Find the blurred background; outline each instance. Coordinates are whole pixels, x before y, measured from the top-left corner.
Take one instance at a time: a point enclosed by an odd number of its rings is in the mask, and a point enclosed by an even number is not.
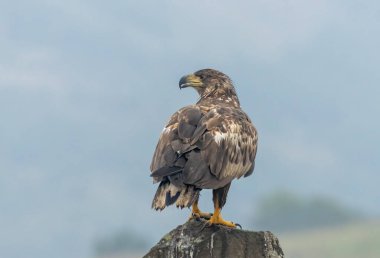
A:
[[[380,98],[380,3],[374,0],[362,1],[325,0],[311,1],[292,0],[214,1],[79,1],[33,0],[8,1],[0,0],[0,257],[81,258],[140,257],[166,233],[187,220],[190,210],[177,210],[174,206],[157,213],[149,208],[157,186],[151,183],[149,166],[160,132],[171,114],[181,107],[195,102],[198,94],[192,89],[178,91],[178,81],[181,76],[203,68],[216,68],[233,78],[243,108],[251,117],[259,131],[259,147],[254,176],[234,181],[223,214],[224,218],[241,223],[246,230],[271,230],[277,235],[287,257],[379,257],[380,227],[380,158]],[[211,191],[203,191],[200,205],[205,210],[212,210]]]

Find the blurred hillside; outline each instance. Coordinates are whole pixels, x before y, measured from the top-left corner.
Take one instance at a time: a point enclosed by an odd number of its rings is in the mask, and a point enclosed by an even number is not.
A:
[[[95,246],[95,257],[108,257],[110,256],[115,257],[121,254],[125,256],[125,253],[129,253],[131,257],[134,256],[138,257],[137,254],[140,254],[148,249],[148,241],[146,240],[146,236],[144,237],[140,235],[136,232],[132,232],[128,230],[124,230],[110,236],[104,237],[96,241]]]
[[[308,231],[313,229],[330,228],[336,226],[344,225],[351,222],[366,219],[359,211],[348,208],[330,197],[312,196],[313,197],[298,196],[293,193],[285,191],[280,191],[269,195],[260,200],[253,213],[254,217],[252,227],[261,230],[268,230],[277,233],[285,232]]]
[[[327,257],[332,258],[356,258],[360,257],[371,258],[378,258],[380,253],[380,220],[371,220],[373,221],[362,222],[358,222],[337,227],[318,229],[310,231],[286,234],[280,234],[279,238],[286,257],[297,258],[323,258]]]

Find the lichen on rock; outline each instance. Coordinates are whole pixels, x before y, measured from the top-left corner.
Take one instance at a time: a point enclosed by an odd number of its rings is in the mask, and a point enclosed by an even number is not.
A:
[[[271,232],[267,231],[254,232],[237,229],[233,229],[222,226],[212,225],[214,226],[205,226],[205,221],[190,220],[186,223],[179,226],[164,236],[144,257],[145,258],[210,258],[275,258],[283,258],[284,256],[278,240]]]

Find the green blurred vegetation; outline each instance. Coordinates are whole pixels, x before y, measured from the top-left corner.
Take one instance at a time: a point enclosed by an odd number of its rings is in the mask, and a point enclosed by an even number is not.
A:
[[[312,230],[307,232],[287,233],[279,235],[280,243],[286,257],[298,258],[302,258],[306,257],[311,258],[320,258],[324,257],[335,258],[356,258],[360,257],[371,258],[376,258],[380,257],[380,220],[374,220],[370,221],[358,222],[342,226]]]
[[[292,193],[285,191],[280,191],[272,194],[262,199],[256,209],[253,223],[255,229],[268,230],[278,233],[279,232],[287,232],[304,230],[308,230],[316,228],[336,226],[345,224],[356,220],[362,218],[359,212],[353,210],[343,206],[338,202],[329,198],[317,196],[318,197],[302,198]]]
[[[324,257],[335,258],[355,258],[359,257],[374,258],[380,257],[380,220],[370,220],[362,215],[359,211],[346,207],[337,201],[330,198],[318,196],[310,197],[301,197],[293,193],[286,191],[280,191],[267,196],[260,201],[255,211],[254,226],[255,229],[272,231],[278,236],[282,247],[286,257],[299,258],[320,258]]]
[[[147,243],[145,239],[137,233],[125,230],[115,234],[98,240],[95,244],[95,252],[96,256],[101,257],[107,257],[114,254],[132,252],[144,250],[147,248]]]

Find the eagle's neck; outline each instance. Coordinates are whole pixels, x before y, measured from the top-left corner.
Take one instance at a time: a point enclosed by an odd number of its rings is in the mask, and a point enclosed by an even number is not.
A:
[[[220,88],[218,89],[206,90],[200,94],[200,98],[197,104],[202,104],[206,103],[219,104],[223,103],[229,106],[240,107],[240,103],[235,90],[234,88]]]

